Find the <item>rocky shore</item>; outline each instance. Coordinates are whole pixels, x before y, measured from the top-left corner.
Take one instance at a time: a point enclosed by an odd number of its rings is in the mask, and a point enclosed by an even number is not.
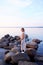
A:
[[[26,37],[26,51],[22,53],[21,50],[21,45],[20,47],[21,43],[20,38],[19,36],[14,36],[16,37],[11,36],[8,34],[6,35],[0,39],[0,65],[8,65],[6,64],[10,65],[14,64],[15,65],[15,64],[20,65],[43,65],[43,56],[37,55],[38,45],[43,41],[38,39],[33,39],[30,41],[29,42],[28,35],[26,35],[25,39]]]

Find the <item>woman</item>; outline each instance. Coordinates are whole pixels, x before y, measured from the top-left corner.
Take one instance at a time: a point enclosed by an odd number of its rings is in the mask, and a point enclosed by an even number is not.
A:
[[[24,28],[21,28],[21,31],[22,33],[20,37],[21,37],[21,51],[23,51],[23,53],[26,49],[25,37],[25,32]]]

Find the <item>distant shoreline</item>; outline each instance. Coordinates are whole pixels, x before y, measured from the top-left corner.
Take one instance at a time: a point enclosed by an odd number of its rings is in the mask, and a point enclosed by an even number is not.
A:
[[[21,27],[0,27],[1,28],[23,28]],[[43,28],[43,27],[23,27],[26,28]]]

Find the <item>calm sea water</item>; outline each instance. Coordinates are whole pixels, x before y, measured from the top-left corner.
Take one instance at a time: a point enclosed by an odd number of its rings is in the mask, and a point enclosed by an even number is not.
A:
[[[28,34],[29,38],[32,39],[37,38],[43,40],[43,28],[25,28],[25,33]],[[22,28],[0,28],[0,38],[7,34],[9,34],[13,36],[18,35],[22,34],[21,33],[20,29]],[[37,52],[42,55],[43,55],[43,42],[39,44],[39,47]]]

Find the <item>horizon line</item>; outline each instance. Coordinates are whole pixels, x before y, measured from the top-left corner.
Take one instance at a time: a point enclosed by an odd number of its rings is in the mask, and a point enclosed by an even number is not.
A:
[[[13,27],[7,26],[9,27],[4,26],[6,27],[0,27],[1,28],[23,28],[21,27],[28,28],[43,28],[43,26],[28,26],[30,27],[26,26],[25,27],[23,26],[19,26]]]

